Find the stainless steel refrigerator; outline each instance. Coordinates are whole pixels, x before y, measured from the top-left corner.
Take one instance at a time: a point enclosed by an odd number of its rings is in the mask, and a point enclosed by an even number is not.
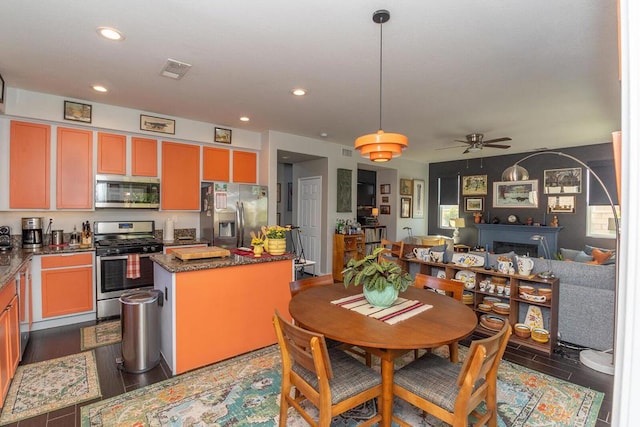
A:
[[[251,230],[257,234],[261,227],[267,225],[268,217],[268,194],[266,186],[217,182],[202,182],[201,190],[200,237],[209,241],[211,245],[222,247],[251,247]]]

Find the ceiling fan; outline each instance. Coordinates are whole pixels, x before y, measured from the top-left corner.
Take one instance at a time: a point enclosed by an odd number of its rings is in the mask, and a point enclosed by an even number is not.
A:
[[[505,149],[510,148],[510,145],[495,144],[498,142],[509,141],[513,140],[509,137],[502,137],[484,141],[482,133],[474,133],[466,135],[466,140],[456,140],[457,142],[461,142],[469,145],[463,153],[464,154],[481,150],[485,147]]]

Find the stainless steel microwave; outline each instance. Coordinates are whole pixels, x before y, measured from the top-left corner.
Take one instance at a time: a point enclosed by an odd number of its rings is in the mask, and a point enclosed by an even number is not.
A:
[[[109,175],[96,175],[95,198],[95,208],[129,208],[152,209],[158,209],[160,201],[160,180],[156,178],[115,176]]]

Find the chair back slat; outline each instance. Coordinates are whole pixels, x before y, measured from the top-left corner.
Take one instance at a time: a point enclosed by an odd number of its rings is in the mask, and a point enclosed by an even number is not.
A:
[[[480,379],[485,379],[489,376],[497,375],[497,371],[511,333],[511,325],[506,321],[504,327],[493,336],[480,340],[473,340],[470,346],[468,355],[463,364],[457,380],[458,385],[462,386],[466,377],[471,376],[471,384],[475,384]],[[483,352],[482,361],[476,372],[471,372],[473,365],[473,360],[479,351]]]
[[[420,288],[426,288],[443,291],[458,301],[462,301],[463,289],[464,285],[463,282],[450,279],[436,277],[423,274],[417,273],[415,277],[414,286]]]
[[[332,274],[325,274],[327,275],[316,276],[308,278],[301,279],[290,282],[290,292],[292,297],[298,293],[317,286],[329,285],[334,283],[334,280]]]
[[[318,373],[317,368],[319,366],[324,367],[326,376],[329,380],[333,378],[333,373],[324,336],[301,328],[292,324],[287,321],[276,311],[274,318],[274,324],[276,331],[283,358],[288,357],[293,362],[312,372]],[[312,340],[316,340],[320,354],[315,354],[312,350]]]

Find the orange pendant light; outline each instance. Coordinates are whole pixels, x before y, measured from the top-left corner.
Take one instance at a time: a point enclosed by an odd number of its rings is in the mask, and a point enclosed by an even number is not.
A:
[[[385,162],[401,155],[403,150],[407,148],[408,144],[408,138],[404,135],[396,133],[385,133],[382,129],[382,32],[382,24],[386,22],[390,19],[390,12],[386,10],[379,10],[373,13],[373,22],[380,24],[380,85],[379,83],[380,111],[379,117],[380,125],[379,130],[374,134],[368,134],[357,138],[355,142],[355,149],[358,150],[363,157],[367,157],[374,162]]]

